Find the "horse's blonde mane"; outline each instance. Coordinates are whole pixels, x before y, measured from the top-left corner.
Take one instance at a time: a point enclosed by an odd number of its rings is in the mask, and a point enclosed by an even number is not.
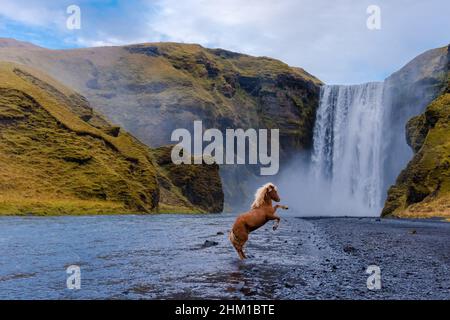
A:
[[[255,209],[260,207],[264,204],[265,200],[265,197],[268,191],[272,188],[276,189],[276,186],[272,183],[266,183],[266,184],[256,190],[255,197],[254,201],[251,206],[251,209]]]

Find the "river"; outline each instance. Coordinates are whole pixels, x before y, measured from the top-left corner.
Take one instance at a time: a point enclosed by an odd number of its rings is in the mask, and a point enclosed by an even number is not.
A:
[[[435,221],[390,220],[371,218],[283,218],[279,229],[273,232],[270,224],[252,233],[246,250],[250,258],[240,262],[226,235],[236,215],[223,214],[219,215],[138,215],[62,217],[0,217],[0,299],[216,299],[406,299],[423,299],[450,298],[450,223]],[[368,290],[366,269],[371,264],[381,268],[381,290]],[[68,290],[66,282],[68,277],[66,270],[69,265],[78,265],[81,273],[81,289]],[[208,239],[210,246],[204,245]]]

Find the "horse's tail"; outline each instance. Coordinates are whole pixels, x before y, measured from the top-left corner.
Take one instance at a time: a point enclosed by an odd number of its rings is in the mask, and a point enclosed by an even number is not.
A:
[[[230,230],[228,234],[228,237],[231,243],[234,244],[236,238],[234,234],[233,230]]]

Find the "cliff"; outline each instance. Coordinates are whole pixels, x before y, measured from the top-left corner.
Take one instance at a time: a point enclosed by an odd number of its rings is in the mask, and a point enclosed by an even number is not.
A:
[[[394,186],[389,189],[387,199],[381,216],[414,217],[450,217],[450,71],[450,56],[448,48],[441,48],[445,53],[446,68],[444,73],[438,73],[439,77],[434,84],[439,91],[438,97],[431,102],[423,113],[410,119],[406,126],[406,139],[414,154],[412,159],[400,174]]]
[[[157,164],[158,160],[150,149],[119,127],[112,125],[92,109],[85,98],[64,86],[45,74],[21,65],[10,63],[0,62],[0,167],[0,214],[100,214],[123,213],[148,213],[168,210],[177,202],[177,212],[203,212],[210,207],[202,202],[192,203],[179,191],[184,185],[177,180],[177,187],[170,179],[165,177],[165,171]],[[188,166],[180,166],[179,170],[188,170]],[[218,173],[216,168],[209,168],[210,171]]]
[[[171,152],[172,146],[164,146],[152,150],[157,163],[162,168],[166,175],[174,186],[178,187],[184,197],[188,199],[190,203],[210,213],[219,213],[223,211],[224,205],[224,194],[222,187],[221,178],[219,174],[219,168],[217,164],[208,165],[204,163],[199,165],[174,165],[171,159]],[[171,190],[170,184],[167,189]]]

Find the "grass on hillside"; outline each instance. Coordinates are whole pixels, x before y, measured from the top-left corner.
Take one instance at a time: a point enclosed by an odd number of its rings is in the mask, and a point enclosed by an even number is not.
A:
[[[111,126],[97,115],[89,115],[90,119],[82,119],[78,113],[85,113],[89,110],[75,94],[50,78],[24,67],[8,63],[0,63],[0,214],[34,214],[39,215],[78,214],[143,213],[158,212],[159,188],[157,177],[161,169],[155,164],[150,149],[128,134],[115,129],[111,135]],[[202,211],[189,205],[186,211]],[[90,125],[93,119],[98,126]],[[166,204],[165,211],[170,211]]]

